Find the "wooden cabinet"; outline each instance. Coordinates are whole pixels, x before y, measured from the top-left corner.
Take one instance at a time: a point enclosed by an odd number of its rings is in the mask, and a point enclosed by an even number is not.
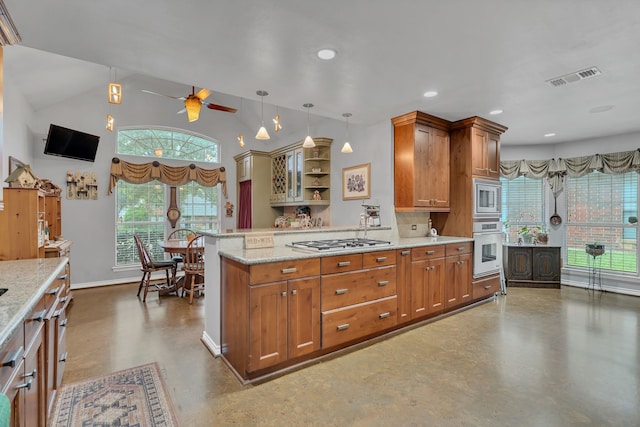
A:
[[[489,297],[498,293],[501,291],[500,286],[500,274],[491,275],[472,280],[472,296],[473,300],[477,300]]]
[[[412,248],[411,275],[411,319],[417,319],[432,314],[442,312],[444,308],[445,270],[444,258],[445,252],[443,245]]]
[[[237,211],[237,227],[242,228],[273,228],[277,212],[269,207],[271,190],[271,167],[272,159],[270,154],[262,151],[250,150],[234,157],[236,164],[238,206]],[[246,226],[246,218],[250,218],[250,226]]]
[[[451,308],[463,305],[468,303],[473,299],[472,282],[472,275],[473,263],[472,256],[473,242],[453,244],[445,245],[446,284],[445,289],[445,308]]]
[[[449,122],[421,112],[415,111],[392,119],[394,130],[394,202],[396,211],[401,212],[423,211],[448,212],[450,205],[450,159]]]
[[[271,168],[271,188],[270,201],[272,206],[323,205],[329,205],[331,183],[330,179],[331,165],[331,144],[333,140],[329,138],[318,137],[313,139],[317,147],[311,148],[302,148],[302,141],[271,152],[272,161]],[[314,195],[317,190],[320,198],[315,200]]]
[[[326,349],[360,339],[393,327],[397,324],[396,265],[396,255],[394,250],[370,252],[362,254],[345,254],[322,258],[321,262],[322,280],[321,303],[322,319],[322,348]]]
[[[44,258],[45,254],[44,246],[45,212],[45,197],[43,192],[36,189],[4,188],[4,197],[5,209],[0,212],[0,254],[0,260],[12,260],[34,258]]]
[[[396,268],[397,276],[396,280],[397,300],[397,318],[398,324],[406,323],[411,320],[411,296],[412,276],[411,249],[398,249],[396,252]]]
[[[49,229],[49,239],[52,240],[59,236],[63,236],[62,232],[61,219],[61,199],[60,195],[46,195],[45,202],[45,217],[46,223]]]
[[[511,287],[537,287],[560,288],[561,280],[561,264],[560,247],[539,245],[540,246],[527,246],[505,245],[503,249],[503,262],[506,284]]]
[[[472,175],[476,177],[499,179],[500,173],[500,168],[499,143],[500,137],[498,134],[474,127],[472,127],[471,141],[472,147]]]

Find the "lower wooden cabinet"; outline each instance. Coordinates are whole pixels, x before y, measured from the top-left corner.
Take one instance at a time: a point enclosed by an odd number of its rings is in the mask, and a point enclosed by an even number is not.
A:
[[[436,258],[434,259],[420,260],[412,262],[411,275],[411,319],[416,319],[431,314],[442,312],[444,308],[445,270],[444,258]]]
[[[513,287],[542,287],[559,288],[561,281],[561,264],[560,247],[543,245],[531,246],[505,245],[503,249],[503,261],[506,284]]]
[[[472,296],[474,300],[476,300],[489,297],[496,294],[500,291],[500,273],[472,280]]]
[[[445,246],[446,257],[445,260],[446,269],[445,280],[445,308],[451,308],[460,306],[469,303],[472,299],[472,287],[473,257],[472,253],[473,245],[471,242],[456,244],[449,244]]]

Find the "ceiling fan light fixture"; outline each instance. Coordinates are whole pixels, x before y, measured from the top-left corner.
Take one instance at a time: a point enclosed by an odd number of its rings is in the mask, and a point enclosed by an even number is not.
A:
[[[303,107],[307,108],[307,135],[303,143],[302,147],[305,148],[312,148],[316,146],[316,145],[311,136],[310,137],[309,124],[309,109],[315,106],[311,103],[306,103],[302,105],[304,106]]]
[[[238,143],[240,147],[244,147],[245,143],[244,144],[244,139],[243,134],[239,134],[237,137]]]
[[[263,98],[268,95],[268,92],[267,92],[263,90],[257,90],[257,95],[261,97],[261,126],[258,131],[255,138],[259,140],[269,140],[270,138],[269,134],[264,126],[263,113]]]
[[[184,103],[189,122],[193,122],[198,120],[200,111],[202,105],[201,100],[194,96],[190,96],[185,99]]]

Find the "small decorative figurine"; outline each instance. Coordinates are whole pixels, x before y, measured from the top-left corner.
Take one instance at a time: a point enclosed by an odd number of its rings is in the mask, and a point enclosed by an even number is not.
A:
[[[315,190],[313,196],[313,200],[322,200],[319,190]]]
[[[320,184],[320,182],[318,178],[315,178],[313,182],[314,187],[315,186],[319,186]]]

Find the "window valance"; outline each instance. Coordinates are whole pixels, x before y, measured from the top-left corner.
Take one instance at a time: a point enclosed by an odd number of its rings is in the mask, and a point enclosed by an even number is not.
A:
[[[162,164],[157,161],[141,164],[136,164],[127,162],[115,157],[112,160],[108,193],[111,194],[117,183],[121,179],[127,182],[139,184],[157,180],[165,184],[174,185],[180,185],[185,184],[191,181],[195,181],[202,186],[211,187],[221,183],[223,195],[227,198],[226,179],[225,167],[221,167],[216,169],[205,169],[192,164],[185,166],[170,166]]]
[[[500,162],[500,171],[502,178],[513,179],[523,175],[529,178],[540,179],[546,178],[555,196],[562,190],[564,176],[579,177],[586,175],[596,170],[606,174],[620,174],[634,171],[640,174],[640,149],[637,150],[605,154],[600,154],[562,159],[538,160],[509,160]]]

